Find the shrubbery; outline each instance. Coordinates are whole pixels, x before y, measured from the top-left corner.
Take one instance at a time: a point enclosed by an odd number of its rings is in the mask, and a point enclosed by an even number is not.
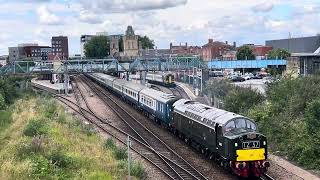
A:
[[[278,82],[272,83],[267,90],[267,100],[265,104],[250,109],[247,115],[258,122],[260,131],[268,137],[270,147],[273,152],[287,157],[291,160],[295,161],[301,165],[308,168],[320,170],[320,132],[320,78],[319,74],[314,76],[306,77],[301,77],[296,79],[286,78]]]
[[[232,86],[229,81],[221,80],[215,80],[210,82],[206,89],[207,93],[212,97],[213,95],[223,100],[225,109],[233,112],[242,114],[255,120],[259,127],[259,131],[267,136],[269,144],[270,151],[276,154],[284,156],[294,161],[307,168],[320,170],[320,75],[318,74],[313,76],[301,77],[294,79],[290,77],[284,78],[280,81],[274,82],[268,85],[266,92],[266,97],[254,91],[247,88],[237,87]]]
[[[262,94],[248,87],[247,88],[243,87],[239,87],[231,84],[228,80],[224,80],[212,79],[207,85],[205,89],[206,94],[210,96],[210,97],[214,97],[218,98],[222,100],[224,104],[224,109],[236,113],[243,113],[247,112],[250,108],[259,104],[263,102],[265,98]]]
[[[24,134],[24,135],[32,137],[36,136],[43,135],[47,134],[48,130],[47,123],[45,119],[31,119],[25,128],[23,132]]]
[[[119,168],[122,169],[126,169],[127,167],[127,159],[128,157],[126,148],[118,147],[115,144],[113,140],[114,139],[109,138],[105,141],[104,146],[107,150],[111,150],[115,158],[120,161],[118,165]],[[131,175],[136,177],[140,179],[143,179],[145,175],[145,170],[140,162],[131,162],[130,166],[131,168]]]

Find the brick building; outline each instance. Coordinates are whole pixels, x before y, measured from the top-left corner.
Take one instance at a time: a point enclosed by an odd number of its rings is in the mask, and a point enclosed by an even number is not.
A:
[[[217,41],[213,41],[213,39],[209,39],[207,44],[203,45],[201,51],[201,56],[204,61],[209,61],[215,59],[222,59],[224,54],[226,54],[231,51],[234,51],[236,47],[236,45],[234,42],[233,46],[228,44],[226,41],[226,43]]]
[[[51,38],[52,49],[52,53],[54,56],[58,55],[60,59],[62,59],[67,60],[69,57],[68,41],[68,37],[64,36],[55,36]]]
[[[256,45],[252,44],[245,44],[243,45],[249,46],[252,50],[255,56],[256,56],[256,60],[260,60],[267,59],[268,57],[269,52],[274,48],[271,46]]]
[[[200,56],[201,52],[201,47],[197,46],[188,46],[188,45],[186,42],[185,45],[181,45],[181,44],[177,46],[172,44],[171,42],[170,44],[170,50],[172,55],[181,56],[192,56],[197,55],[195,56]]]

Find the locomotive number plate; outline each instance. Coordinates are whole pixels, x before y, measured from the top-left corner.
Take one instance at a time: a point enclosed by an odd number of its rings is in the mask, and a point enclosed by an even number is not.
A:
[[[243,142],[242,144],[242,148],[245,149],[256,148],[260,148],[260,142],[258,141],[246,141],[248,142]]]

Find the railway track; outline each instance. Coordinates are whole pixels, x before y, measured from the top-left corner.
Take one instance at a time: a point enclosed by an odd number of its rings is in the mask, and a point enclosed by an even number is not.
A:
[[[122,143],[126,146],[126,141],[128,136],[132,139],[134,143],[131,149],[153,165],[162,172],[170,179],[208,179],[202,175],[199,177],[192,175],[190,176],[191,169],[188,170],[188,166],[178,164],[179,160],[177,161],[166,154],[167,152],[163,152],[161,148],[154,148],[148,144],[138,139],[119,128],[114,126],[104,119],[100,118],[93,112],[86,99],[79,87],[79,84],[75,84],[75,86],[79,91],[76,92],[76,96],[77,103],[57,94],[50,93],[57,99],[68,106],[75,112],[82,117],[97,127],[102,131],[108,134]],[[259,179],[273,180],[272,176],[266,175]],[[81,98],[84,103],[86,108],[81,106]],[[111,129],[117,131],[117,133],[113,133]],[[85,89],[88,93],[88,89],[84,86]],[[188,173],[182,172],[180,171],[188,171]]]
[[[171,91],[174,96],[175,94],[175,96],[183,98],[182,94],[180,90],[178,90],[178,87],[173,87],[175,88],[170,88]]]
[[[75,112],[86,120],[98,127],[99,129],[115,138],[116,139],[123,144],[126,145],[128,135],[130,137],[133,142],[131,149],[149,162],[157,168],[167,176],[168,178],[173,179],[181,179],[174,176],[173,177],[171,172],[170,174],[170,169],[164,167],[163,162],[161,162],[163,158],[156,158],[162,156],[158,154],[159,153],[147,145],[131,136],[129,134],[122,130],[110,124],[97,116],[88,110],[82,107],[80,103],[80,98],[78,93],[76,100],[77,98],[77,103],[75,103],[68,99],[62,96],[56,95],[53,96],[60,101],[65,104]],[[106,126],[104,125],[109,125],[112,129],[117,131],[119,133],[112,133],[112,131]],[[167,159],[166,159],[166,161],[171,161]],[[121,134],[120,136],[118,135]],[[145,155],[147,154],[148,156]]]
[[[267,174],[265,174],[261,177],[259,178],[262,180],[276,180],[274,178]]]
[[[98,85],[87,78],[82,76],[82,81],[86,83],[88,87],[90,87],[94,93],[106,103],[118,116],[131,130],[131,135],[137,139],[141,140],[143,142],[151,148],[157,152],[161,159],[165,161],[165,167],[162,167],[167,169],[169,174],[171,174],[174,179],[207,179],[207,178],[172,149],[163,141],[161,139],[145,126],[139,122],[139,120],[134,117],[129,113],[118,103],[117,104],[117,100],[112,97],[110,93],[106,93],[105,90]],[[154,155],[145,154],[148,158],[153,159]]]

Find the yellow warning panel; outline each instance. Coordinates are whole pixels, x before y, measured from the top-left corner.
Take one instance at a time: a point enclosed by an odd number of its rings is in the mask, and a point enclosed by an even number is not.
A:
[[[259,149],[253,149],[237,150],[236,152],[238,156],[237,157],[237,161],[252,161],[261,160],[265,160],[265,149],[263,148]]]

